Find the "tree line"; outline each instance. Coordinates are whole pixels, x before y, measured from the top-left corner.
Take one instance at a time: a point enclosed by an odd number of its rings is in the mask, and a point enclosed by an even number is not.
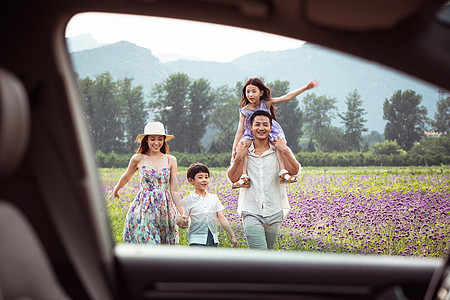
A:
[[[84,110],[84,115],[89,127],[95,149],[107,153],[111,152],[122,153],[131,153],[135,151],[136,147],[135,137],[142,131],[145,124],[146,117],[145,106],[143,95],[142,86],[133,87],[131,78],[115,81],[109,73],[106,72],[99,75],[94,79],[88,77],[81,79],[77,77],[78,85]]]
[[[145,104],[142,86],[132,86],[132,77],[114,81],[109,73],[105,72],[93,78],[77,78],[84,109],[84,116],[90,127],[95,149],[105,153],[134,153],[138,145],[135,141],[136,135],[142,132],[150,110],[154,115],[154,119],[160,121],[166,126],[168,133],[177,136],[169,143],[171,151],[182,153],[223,153],[231,151],[239,117],[239,102],[244,81],[238,81],[234,87],[224,86],[213,89],[205,78],[193,80],[183,73],[170,74],[164,82],[155,85],[150,95],[152,100]],[[369,150],[364,117],[366,113],[359,91],[355,90],[348,93],[345,100],[346,111],[339,113],[336,104],[338,99],[312,93],[306,94],[301,101],[295,98],[278,106],[276,110],[276,116],[286,134],[288,144],[294,152],[363,152]],[[447,137],[450,125],[450,98],[447,93],[441,93],[434,119],[429,119],[427,109],[421,104],[422,96],[411,90],[403,91],[399,90],[383,102],[383,118],[386,122],[383,139],[375,142],[392,141],[402,150],[409,151],[431,131]],[[274,97],[283,95],[290,91],[289,81],[276,80],[266,83]],[[205,134],[210,134],[212,142],[208,147],[203,141]],[[333,126],[332,122],[338,116],[342,127]],[[306,138],[309,142],[303,147],[300,142]]]

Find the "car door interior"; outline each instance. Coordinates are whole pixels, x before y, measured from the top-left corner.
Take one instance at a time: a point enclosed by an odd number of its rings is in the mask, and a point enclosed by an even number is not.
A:
[[[379,11],[378,18],[357,24],[351,18],[361,10],[368,13],[358,0],[339,1],[342,6],[336,7],[336,1],[194,0],[65,0],[19,0],[4,3],[0,9],[0,67],[0,110],[0,299],[36,298],[45,299],[239,299],[423,299],[428,289],[427,299],[449,299],[438,296],[448,290],[448,270],[440,259],[345,255],[218,249],[191,249],[187,247],[153,247],[113,244],[87,126],[83,116],[74,74],[64,37],[65,26],[73,15],[87,11],[124,13],[185,19],[249,28],[306,40],[384,64],[450,90],[450,35],[448,26],[436,22],[433,17],[437,9],[445,4],[446,0],[398,1],[388,20],[384,19],[382,7],[388,7],[392,1],[372,2],[371,9]]]
[[[0,198],[0,240],[2,244],[0,248],[0,299],[68,299],[58,281],[49,259],[38,236],[30,223],[20,210],[7,199]],[[0,68],[0,145],[0,179],[4,180],[10,175],[15,172],[25,155],[28,144],[30,132],[30,114],[29,101],[25,88],[18,78],[7,70]]]
[[[445,263],[437,269],[432,278],[429,285],[428,289],[424,298],[426,300],[446,300],[450,299],[450,261],[447,259]]]

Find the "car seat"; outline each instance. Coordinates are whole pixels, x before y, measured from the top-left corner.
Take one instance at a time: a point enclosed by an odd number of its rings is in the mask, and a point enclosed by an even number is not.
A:
[[[10,200],[0,197],[0,299],[69,299],[57,279],[49,259],[41,242],[32,225],[22,212]],[[27,150],[30,132],[30,111],[28,97],[24,86],[16,76],[0,67],[0,180],[5,180],[15,172],[22,161]]]

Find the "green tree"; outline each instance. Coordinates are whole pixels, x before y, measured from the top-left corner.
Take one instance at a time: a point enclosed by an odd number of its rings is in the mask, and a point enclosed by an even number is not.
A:
[[[226,86],[221,86],[214,91],[216,100],[215,109],[210,123],[214,132],[213,140],[209,151],[215,153],[231,152],[239,120],[239,99],[236,94],[236,91],[231,89]]]
[[[363,147],[362,152],[369,152],[370,148],[368,142],[365,142]]]
[[[384,142],[385,139],[383,134],[380,133],[376,131],[371,131],[370,133],[363,136],[363,143],[367,144],[370,148],[371,147],[376,143],[379,143]]]
[[[187,144],[189,141],[187,135],[189,129],[187,125],[189,122],[189,116],[187,108],[189,104],[189,86],[191,82],[187,75],[183,73],[170,74],[163,83],[155,85],[152,91],[152,95],[155,100],[149,102],[149,108],[157,108],[160,110],[154,119],[163,123],[168,134],[176,135],[175,137],[170,143],[170,147],[172,151],[187,152],[188,147]]]
[[[155,119],[159,120],[166,126],[168,133],[177,136],[170,144],[171,149],[178,152],[197,153],[202,152],[201,140],[205,133],[208,123],[208,119],[211,113],[212,104],[216,101],[208,81],[203,78],[193,81],[184,73],[176,73],[170,75],[164,82],[155,86],[152,93],[155,100],[149,103],[149,107],[160,109]]]
[[[401,145],[400,147],[395,140],[393,141],[389,141],[387,140],[381,143],[377,143],[372,147],[374,148],[373,153],[376,154],[384,155],[397,154],[402,151]]]
[[[208,123],[209,116],[212,114],[211,109],[213,102],[215,99],[208,81],[202,78],[201,78],[191,83],[189,87],[188,112],[188,119],[186,136],[189,142],[186,145],[186,149],[188,153],[198,153],[202,151],[202,147],[200,142],[203,136],[205,135]]]
[[[441,162],[449,161],[450,157],[450,136],[441,136],[443,137],[431,138],[424,138],[411,149],[408,153],[415,155],[419,155],[424,157],[429,163],[434,164],[438,164]]]
[[[437,106],[437,110],[435,114],[435,118],[432,123],[432,125],[436,131],[444,135],[448,134],[450,130],[450,97],[446,97],[446,98],[443,97],[438,101]]]
[[[302,112],[299,106],[299,102],[297,98],[295,98],[287,102],[280,103],[277,107],[275,111],[276,118],[282,127],[285,134],[288,145],[294,153],[300,151],[299,140],[303,133],[302,130]],[[267,84],[271,91],[271,97],[279,97],[284,95],[289,92],[289,81],[284,81],[276,80]]]
[[[134,138],[143,130],[146,120],[145,104],[143,94],[143,86],[132,87],[132,78],[125,78],[117,82],[119,99],[123,108],[122,115],[123,113],[124,135],[125,140],[123,153],[131,153],[135,151],[137,147],[137,144]]]
[[[324,126],[319,132],[314,135],[317,142],[318,148],[322,151],[327,152],[344,151],[345,143],[343,142],[344,134],[342,129],[337,127],[331,126]]]
[[[93,122],[94,112],[94,104],[92,92],[93,86],[93,81],[91,78],[87,77],[83,79],[78,78],[78,74],[76,74],[77,80],[82,102],[84,119],[87,121],[89,127],[92,127],[91,123]]]
[[[415,142],[421,140],[425,132],[425,126],[427,122],[427,111],[425,107],[420,105],[423,97],[411,90],[407,90],[404,92],[397,90],[390,99],[386,99],[383,105],[383,119],[387,120],[384,133],[387,140],[396,140],[399,146],[400,146],[407,151],[412,148]]]
[[[316,151],[315,146],[313,142],[312,137],[310,137],[306,150],[306,152],[314,152]]]
[[[367,120],[362,117],[367,113],[362,107],[363,101],[362,103],[361,97],[357,90],[352,91],[354,92],[350,92],[346,98],[345,104],[347,105],[347,111],[343,114],[338,114],[341,119],[344,125],[344,129],[343,140],[345,145],[344,150],[351,151],[360,151],[360,146],[362,139],[362,133],[368,131],[364,126]]]
[[[240,81],[236,82],[236,84],[234,88],[234,92],[239,101],[238,101],[237,103],[239,108],[240,103],[241,102],[239,102],[241,98],[242,94],[242,89],[246,81],[245,79],[244,81]]]
[[[112,80],[112,76],[107,72],[98,75],[94,80],[87,78],[79,80],[79,87],[85,109],[85,116],[88,121],[94,145],[96,150],[100,150],[105,153],[113,152],[119,152],[123,149],[124,137],[124,130],[122,112],[122,106],[118,96],[117,84]]]
[[[317,137],[323,129],[331,126],[331,122],[335,115],[337,109],[336,104],[336,98],[328,98],[324,95],[318,97],[313,93],[311,94],[307,94],[303,99],[303,120],[305,129],[313,138],[317,138]]]

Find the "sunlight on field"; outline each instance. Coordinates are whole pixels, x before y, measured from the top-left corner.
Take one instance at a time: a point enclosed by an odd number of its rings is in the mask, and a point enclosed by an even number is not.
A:
[[[450,236],[450,167],[362,168],[305,168],[298,183],[287,186],[291,209],[283,222],[275,249],[317,252],[325,252],[426,257],[444,257],[448,251]],[[120,200],[112,198],[112,189],[125,169],[98,169],[104,188],[105,200],[107,204],[113,235],[116,243],[121,243],[123,226],[127,210],[139,188],[139,180],[137,172],[133,178],[122,190],[122,196]],[[212,175],[209,192],[217,194],[225,208],[224,212],[233,228],[242,248],[247,248],[241,220],[236,211],[237,205],[238,191],[231,189],[225,178],[225,169],[211,169]],[[186,169],[180,169],[178,178],[183,197],[192,190],[185,177]],[[220,231],[220,247],[231,247],[231,243],[225,231]],[[187,245],[187,230],[180,230],[180,245]]]

